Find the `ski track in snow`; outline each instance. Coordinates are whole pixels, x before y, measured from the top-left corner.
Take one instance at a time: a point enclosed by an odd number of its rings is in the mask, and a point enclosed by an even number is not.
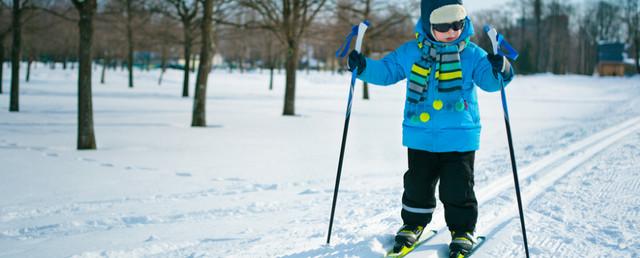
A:
[[[262,212],[272,212],[288,209],[306,209],[307,205],[300,205],[296,207],[259,207],[255,205],[244,209],[240,207],[233,207],[166,216],[124,216],[79,222],[75,221],[63,224],[55,224],[24,228],[12,231],[5,231],[0,234],[3,237],[16,238],[20,240],[73,234],[150,224],[175,223],[204,220],[222,219],[226,216],[257,215]],[[122,206],[155,203],[163,203],[169,201],[192,200],[196,198],[214,198],[221,195],[242,194],[272,190],[278,189],[277,185],[263,185],[255,184],[242,190],[219,191],[214,188],[202,191],[176,194],[165,196],[159,195],[146,198],[128,198],[120,200],[109,200],[71,204],[63,206],[16,212],[1,212],[0,220],[22,219],[62,215],[68,216],[83,213],[108,209],[119,210]],[[393,235],[389,234],[371,238],[367,237],[363,238],[359,235],[367,232],[367,224],[379,224],[375,231],[379,231],[380,227],[386,227],[383,232],[392,232],[399,223],[395,210],[390,211],[385,207],[394,206],[394,202],[382,204],[382,209],[374,210],[382,213],[364,220],[361,227],[353,228],[349,225],[340,229],[336,229],[334,238],[343,243],[335,246],[295,253],[290,257],[307,257],[311,256],[322,257],[340,256],[356,253],[363,256],[377,256],[391,244]],[[223,240],[210,240],[204,239],[198,242],[180,243],[161,243],[126,251],[102,251],[98,254],[89,252],[79,257],[91,257],[95,255],[102,257],[128,257],[141,255],[148,256],[156,255],[174,257],[205,257],[221,255],[211,253],[206,250],[219,249]],[[390,195],[399,196],[402,192],[397,188],[390,188],[372,192],[371,196]],[[341,191],[341,202],[352,202],[365,199],[361,196],[353,196],[352,192]],[[319,241],[325,234],[320,231],[314,229],[315,241]],[[219,182],[243,182],[237,179],[215,179]],[[284,234],[277,234],[272,238],[291,237],[291,231]],[[255,238],[251,241],[236,239],[238,245],[259,240]],[[319,192],[307,189],[298,194],[315,194]],[[311,202],[328,202],[326,193],[324,198],[314,200]],[[256,253],[260,246],[253,248],[248,248],[248,253]],[[364,215],[351,213],[344,217],[356,217]],[[262,250],[269,256],[278,254]],[[443,216],[439,211],[434,217]],[[446,248],[446,245],[439,245],[440,249]],[[338,222],[347,218],[336,218]],[[318,182],[308,182],[313,185]],[[304,237],[305,233],[297,235]],[[229,248],[228,252],[234,251]],[[264,241],[268,243],[273,241]]]
[[[640,257],[640,243],[637,233],[640,224],[640,198],[637,193],[640,192],[640,132],[636,130],[627,134],[625,138],[614,146],[598,154],[583,165],[567,174],[530,203],[527,216],[527,226],[530,250],[533,257]],[[524,257],[519,222],[515,218],[498,233],[508,237],[498,237],[498,242],[483,249],[487,257]],[[604,221],[616,221],[616,224],[601,223]],[[620,207],[624,207],[621,212]]]
[[[520,168],[519,173],[521,185],[523,204],[526,210],[530,201],[554,186],[555,182],[622,138],[640,130],[640,118],[634,118],[625,122],[602,131],[577,142],[558,152],[537,161],[524,168]],[[483,249],[491,243],[493,237],[501,231],[514,219],[519,224],[515,201],[508,195],[513,195],[513,179],[509,177],[502,178],[483,188],[476,191],[479,197],[478,202],[482,210],[491,210],[491,214],[484,214],[479,219],[479,233],[488,236],[487,242],[484,247],[477,251],[474,257],[484,257]],[[431,227],[439,228],[439,235],[427,244],[420,247],[406,257],[446,257],[447,245],[449,238],[448,231],[445,226],[432,223]],[[485,257],[494,257],[498,254],[502,257],[506,257],[507,250],[502,250]],[[517,234],[514,242],[523,242],[517,240]]]
[[[0,143],[0,149],[11,150],[19,150],[34,151],[39,153],[43,156],[53,158],[61,158],[63,155],[54,149],[42,146],[22,145],[16,142],[11,142],[3,139]],[[101,162],[95,159],[82,157],[76,157],[77,161],[92,163],[104,167],[117,168],[115,169],[121,168],[114,164],[106,162]],[[157,168],[142,167],[131,165],[124,165],[121,169],[130,170],[153,171],[161,170]]]
[[[522,187],[524,192],[522,196],[524,209],[529,211],[530,202],[538,200],[539,196],[547,193],[557,187],[556,182],[562,179],[572,172],[585,166],[584,164],[594,158],[603,156],[602,152],[610,150],[610,145],[619,144],[622,139],[631,135],[637,134],[640,130],[640,124],[637,119],[632,119],[622,124],[613,127],[586,139],[577,144],[585,142],[585,147],[576,150],[564,156],[566,158],[560,163],[555,163],[549,162],[550,167],[542,168],[547,171],[543,173],[537,172],[535,176],[528,180],[520,180],[525,182]],[[519,225],[518,215],[508,211],[517,205],[512,201],[510,206],[500,212],[501,215],[494,218],[483,217],[484,225],[490,225],[484,230],[489,233],[489,241],[491,241],[492,237],[504,230],[507,224],[512,221]],[[543,250],[553,250],[530,244],[531,248],[530,252],[539,256]],[[554,206],[553,202],[549,202],[553,208],[550,211],[567,211],[564,207]],[[521,236],[516,234],[511,236],[515,243],[523,243]],[[569,257],[573,254],[567,252],[562,255],[551,255],[551,257]],[[508,250],[503,250],[494,254],[489,253],[489,257],[504,253]],[[524,175],[527,175],[529,171],[525,171]],[[516,254],[516,258],[523,254]],[[613,172],[611,176],[616,176]],[[568,210],[571,214],[571,209]]]
[[[287,190],[276,184],[249,184],[242,180],[231,178],[229,179],[214,179],[219,183],[233,182],[226,187],[216,187],[200,191],[180,193],[167,195],[158,195],[142,198],[129,198],[72,203],[64,205],[31,209],[4,207],[0,208],[0,222],[6,223],[16,220],[32,220],[54,216],[71,218],[84,215],[98,213],[117,213],[122,210],[130,210],[139,205],[151,206],[156,205],[160,206],[173,205],[178,205],[182,202],[214,202],[218,197],[225,196],[242,195],[243,200],[257,198],[253,195],[262,195],[266,192],[277,190]],[[247,206],[239,205],[230,205],[225,207],[206,210],[196,210],[191,212],[161,215],[123,215],[92,220],[80,221],[71,220],[65,223],[36,226],[10,230],[0,231],[0,238],[15,238],[21,240],[82,233],[148,224],[164,224],[179,223],[185,221],[203,221],[215,219],[223,219],[230,216],[255,215],[262,213],[278,211],[288,208],[294,209],[304,208],[304,206],[289,207],[277,202],[262,202],[256,201]],[[305,190],[299,194],[310,196],[316,193]],[[291,187],[294,192],[304,188]],[[304,184],[315,184],[313,181]]]
[[[79,253],[72,257],[277,257],[380,257],[392,244],[393,234],[401,223],[400,217],[401,175],[366,174],[358,176],[343,176],[331,247],[324,245],[333,188],[333,180],[310,180],[283,184],[276,182],[256,182],[241,178],[209,178],[208,186],[197,190],[140,196],[128,195],[121,198],[61,203],[57,205],[33,206],[12,205],[0,207],[0,223],[11,226],[0,226],[0,240],[9,243],[46,241],[93,234],[98,235],[159,226],[192,228],[218,222],[233,225],[222,234],[214,231],[211,235],[170,239],[149,234],[133,244],[111,247]],[[639,205],[637,194],[640,188],[637,164],[640,137],[637,133],[637,120],[628,120],[630,114],[608,118],[606,122],[598,121],[604,117],[594,116],[590,121],[578,121],[583,125],[571,128],[556,128],[540,133],[538,139],[527,139],[525,146],[516,150],[523,189],[528,210],[527,219],[533,257],[571,257],[574,245],[586,248],[599,245],[620,249],[620,253],[638,257],[633,251],[640,250],[639,237],[627,232],[638,232]],[[478,162],[476,179],[481,205],[480,229],[491,237],[475,257],[522,257],[521,239],[514,200],[508,153],[503,151]],[[88,156],[76,156],[55,148],[25,145],[13,139],[0,139],[0,150],[35,152],[45,158],[79,162],[110,169],[152,174],[184,180],[196,176],[188,170],[167,171],[160,168],[108,161]],[[603,212],[603,216],[619,217],[626,230],[610,225],[599,227],[597,218],[588,218],[592,209],[606,209],[602,203],[615,198],[618,204],[628,206],[624,213]],[[437,208],[431,227],[441,230],[439,236],[422,248],[431,256],[446,249],[448,238],[441,208]],[[561,169],[596,147],[602,141],[609,141],[601,146],[607,154],[621,151],[622,155],[587,154],[607,159],[576,162],[571,169]],[[569,235],[576,236],[572,228],[578,228],[587,238],[573,239],[557,235],[556,228]],[[612,136],[629,139],[630,144],[607,148],[611,144],[620,142],[608,139]],[[624,188],[629,196],[609,196],[607,190]],[[573,207],[560,207],[552,201],[559,194],[563,204],[578,200]],[[269,218],[269,225],[252,225],[248,222],[261,217]],[[0,249],[0,257],[20,257],[20,253]],[[603,111],[617,114],[628,107],[617,106]],[[626,168],[626,176],[616,176],[617,168]],[[594,252],[592,257],[608,257],[608,253]],[[567,188],[575,185],[584,185],[584,189]],[[583,222],[569,220],[587,217]],[[624,121],[628,122],[617,126],[609,125]],[[616,169],[606,169],[613,163]],[[568,175],[553,175],[553,171]],[[110,98],[123,97],[116,94]],[[158,98],[152,93],[149,98]],[[594,230],[604,234],[593,234]]]

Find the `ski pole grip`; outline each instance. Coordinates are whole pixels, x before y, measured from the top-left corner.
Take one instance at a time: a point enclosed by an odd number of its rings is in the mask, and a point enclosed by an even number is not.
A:
[[[491,41],[492,46],[493,54],[497,55],[498,53],[499,44],[498,39],[498,34],[495,28],[494,28],[489,25],[485,25],[484,27],[484,31],[486,32],[489,37]]]
[[[355,50],[360,53],[361,52],[362,44],[365,33],[368,28],[369,24],[370,23],[366,20],[359,24],[358,28],[358,32],[356,42]]]
[[[489,25],[485,25],[484,30],[487,34],[491,41],[493,49],[493,54],[503,56],[509,58],[516,61],[519,55],[517,51],[508,43],[502,34],[498,33],[496,29]]]

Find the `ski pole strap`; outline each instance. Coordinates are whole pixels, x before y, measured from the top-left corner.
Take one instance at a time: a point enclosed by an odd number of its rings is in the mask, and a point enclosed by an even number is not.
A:
[[[341,46],[336,52],[336,57],[341,58],[345,57],[350,47],[351,42],[354,37],[357,36],[358,32],[358,25],[354,25],[356,26],[353,26],[351,32],[347,36],[345,40]]]
[[[498,34],[498,45],[500,46],[498,50],[500,55],[505,56],[513,60],[515,60],[518,58],[519,54],[504,38],[503,34]],[[507,51],[505,53],[504,49],[505,50]]]
[[[504,56],[512,60],[516,60],[519,55],[517,51],[509,44],[502,34],[498,33],[495,28],[488,24],[484,26],[484,30],[490,38],[493,48],[494,54]]]

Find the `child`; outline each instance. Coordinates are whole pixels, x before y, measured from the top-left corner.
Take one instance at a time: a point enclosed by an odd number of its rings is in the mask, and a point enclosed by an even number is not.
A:
[[[350,70],[357,69],[359,79],[373,84],[390,85],[408,77],[403,122],[403,143],[408,149],[408,170],[404,176],[404,190],[401,215],[404,224],[396,236],[395,252],[411,247],[419,238],[424,228],[431,220],[436,203],[435,188],[439,180],[439,197],[444,206],[446,223],[452,235],[452,241],[449,247],[452,255],[467,254],[475,243],[474,232],[478,215],[476,198],[474,192],[474,152],[479,149],[480,121],[475,85],[488,92],[499,91],[503,83],[508,84],[514,75],[509,62],[503,57],[487,53],[468,39],[474,34],[473,26],[460,0],[421,0],[421,17],[415,28],[416,41],[407,42],[380,60],[369,59],[354,51],[350,53],[348,62]]]

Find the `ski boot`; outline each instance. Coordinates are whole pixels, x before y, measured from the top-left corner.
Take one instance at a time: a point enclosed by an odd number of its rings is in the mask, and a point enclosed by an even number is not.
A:
[[[396,235],[395,240],[394,248],[393,249],[393,253],[399,254],[411,251],[414,247],[414,246],[418,241],[423,232],[424,226],[410,225],[404,224],[400,229]]]
[[[449,246],[450,252],[449,258],[463,258],[467,256],[473,249],[477,241],[475,237],[473,236],[473,232],[461,232],[451,231],[452,237],[452,241]]]

